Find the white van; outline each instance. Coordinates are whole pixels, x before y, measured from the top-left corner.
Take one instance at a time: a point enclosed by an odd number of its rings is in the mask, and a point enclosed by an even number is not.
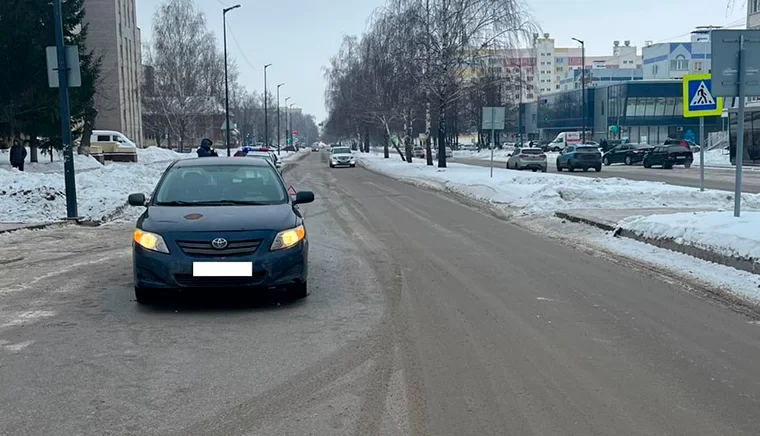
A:
[[[117,131],[103,130],[93,130],[90,138],[91,148],[95,148],[101,150],[105,160],[133,162],[137,162],[137,145],[123,134]]]
[[[560,132],[557,136],[547,147],[552,151],[559,151],[563,150],[567,145],[576,144],[580,143],[582,139],[582,132],[578,131],[571,131],[569,132]],[[592,137],[592,132],[586,132],[585,136],[586,142],[590,141]]]

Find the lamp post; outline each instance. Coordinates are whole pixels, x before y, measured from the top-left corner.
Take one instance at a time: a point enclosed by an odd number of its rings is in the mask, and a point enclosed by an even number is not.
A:
[[[269,144],[268,127],[268,114],[267,91],[267,68],[272,65],[271,63],[264,66],[264,125],[264,134],[265,138],[264,141],[266,147],[269,147],[270,143]]]
[[[286,136],[285,134],[286,145],[288,144],[289,134],[289,129],[287,129],[288,123],[288,109],[287,111],[288,106],[288,102],[291,98],[292,97],[287,97],[286,99],[285,97],[286,116],[286,123],[285,121],[286,127]]]
[[[288,127],[288,133],[290,136],[291,140],[291,144],[294,148],[295,150],[294,138],[293,140],[292,123],[291,109],[295,104],[296,103],[292,103],[290,104],[289,104],[287,113],[288,115],[288,119],[287,123]]]
[[[241,6],[240,4],[239,4],[223,9],[223,23],[224,65],[225,89],[225,116],[226,138],[227,157],[231,156],[230,143],[230,130],[229,105],[229,95],[228,72],[227,49],[226,26],[226,13]]]
[[[279,110],[280,106],[279,99],[279,93],[280,87],[285,85],[285,83],[281,83],[277,85],[277,105],[276,109],[277,113],[277,151],[279,156],[281,147],[280,142],[281,135],[280,126],[280,114]]]
[[[582,122],[581,143],[585,143],[586,114],[586,94],[585,89],[586,85],[585,62],[585,41],[575,38],[571,38],[575,41],[581,44],[582,54],[582,72],[581,76],[582,92]]]

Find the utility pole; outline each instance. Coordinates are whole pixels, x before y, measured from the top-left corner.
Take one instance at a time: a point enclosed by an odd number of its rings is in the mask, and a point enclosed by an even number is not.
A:
[[[268,127],[268,114],[267,91],[267,68],[272,65],[271,63],[264,66],[264,135],[264,139],[265,147],[269,147],[270,143],[269,144]]]

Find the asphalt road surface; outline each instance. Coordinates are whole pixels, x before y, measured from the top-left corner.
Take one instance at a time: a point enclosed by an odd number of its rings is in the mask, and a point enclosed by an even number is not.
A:
[[[700,174],[699,165],[687,169],[682,166],[667,170],[658,167],[646,169],[639,165],[630,166],[614,164],[609,166],[604,166],[602,172],[597,173],[592,169],[588,172],[576,171],[570,174],[566,171],[558,173],[571,176],[611,178],[616,177],[640,181],[658,181],[678,186],[699,187]],[[709,168],[705,167],[705,188],[734,192],[735,183],[735,169],[729,169]],[[743,172],[742,193],[760,193],[760,171],[746,170]],[[491,165],[489,160],[460,158],[453,158],[451,162],[487,167]],[[548,172],[557,173],[555,162],[549,161]],[[494,168],[505,169],[506,162],[494,161]]]
[[[115,224],[98,228],[64,228],[0,235],[0,435],[226,435],[423,435],[612,436],[635,435],[758,435],[760,419],[760,326],[743,316],[662,281],[640,269],[590,255],[535,234],[450,198],[380,176],[362,168],[328,170],[325,153],[312,153],[286,175],[297,189],[314,189],[318,201],[303,208],[311,241],[310,298],[296,303],[225,296],[180,296],[148,309],[132,302],[130,224]]]

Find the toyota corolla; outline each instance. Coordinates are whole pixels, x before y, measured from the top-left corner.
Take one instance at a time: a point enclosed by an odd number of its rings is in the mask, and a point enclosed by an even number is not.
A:
[[[128,204],[147,208],[138,220],[133,236],[133,270],[136,301],[142,304],[152,303],[161,292],[177,289],[196,288],[210,289],[246,288],[287,293],[294,298],[307,297],[308,249],[307,231],[298,204],[314,202],[314,193],[306,191],[298,192],[292,200],[278,171],[263,159],[232,159],[220,157],[180,160],[170,165],[159,181],[150,200],[140,193],[129,195]]]

